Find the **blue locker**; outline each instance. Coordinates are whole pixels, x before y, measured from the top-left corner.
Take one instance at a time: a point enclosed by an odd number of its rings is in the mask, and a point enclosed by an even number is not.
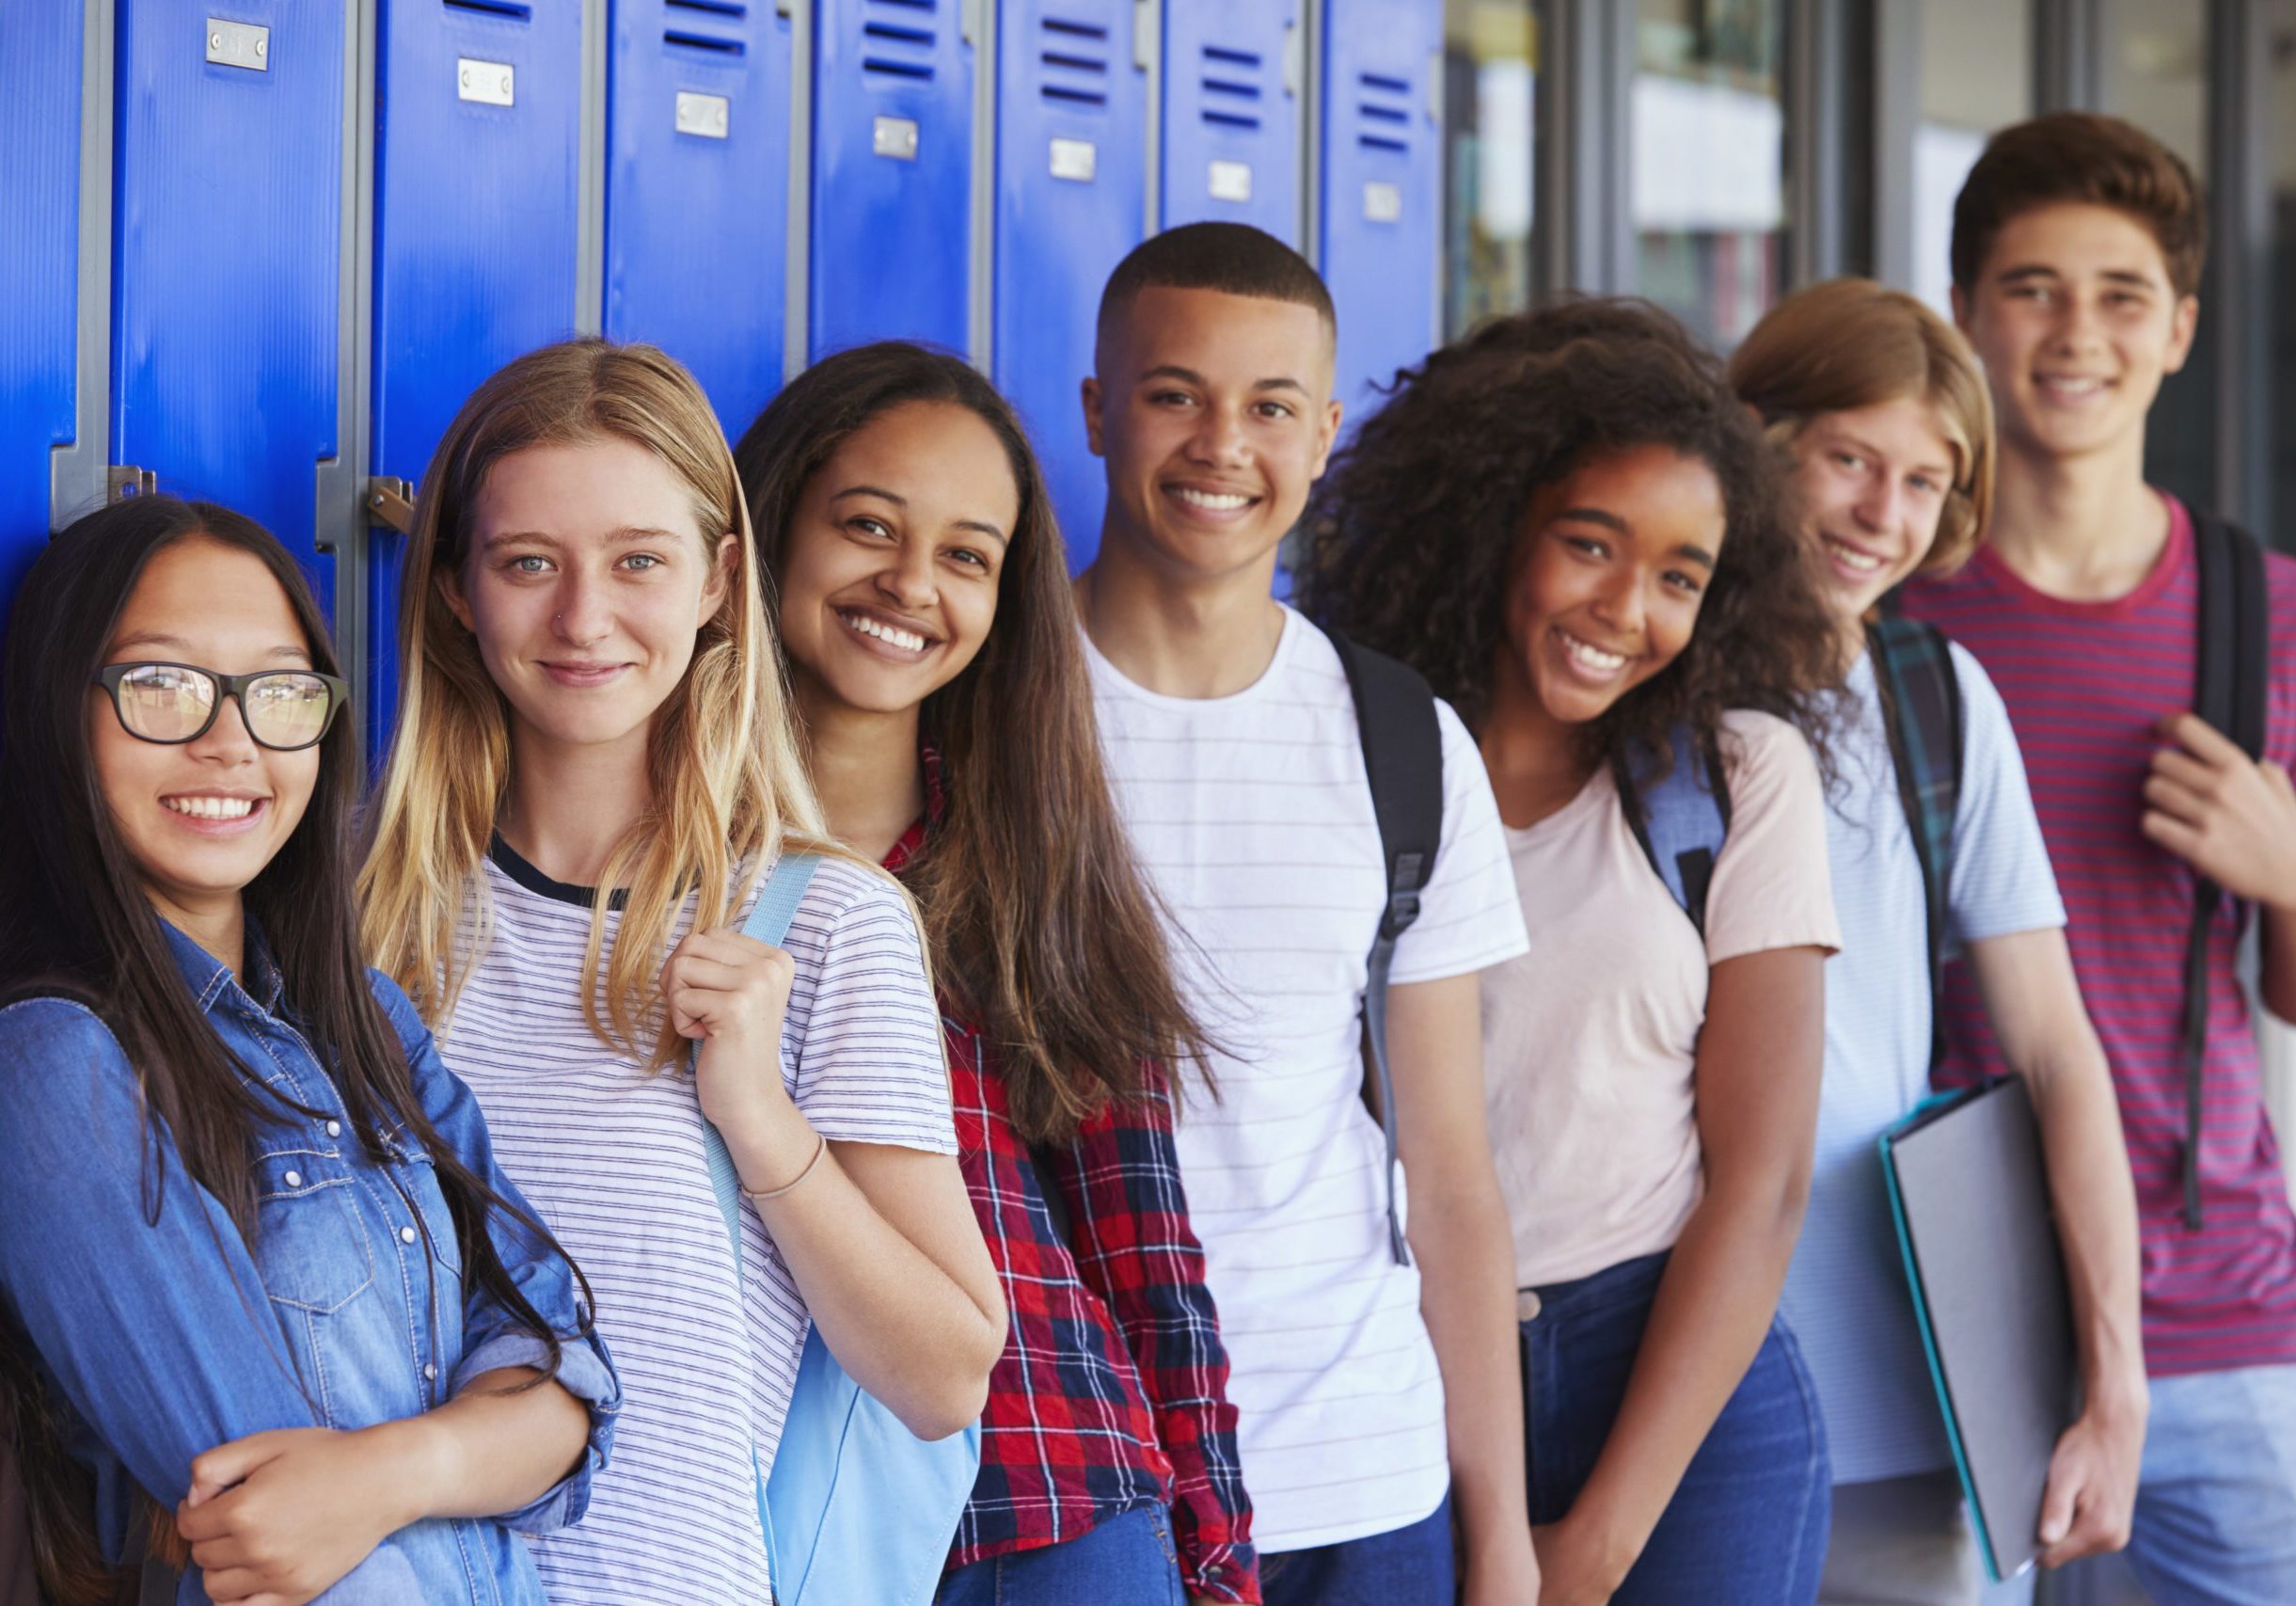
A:
[[[1134,53],[1132,0],[1012,0],[999,23],[993,365],[995,381],[1021,412],[1037,445],[1073,567],[1084,567],[1097,549],[1105,493],[1101,462],[1088,451],[1081,413],[1080,384],[1091,372],[1100,292],[1111,270],[1142,237],[1147,206],[1146,149],[1147,76]]]
[[[372,471],[418,484],[448,423],[473,388],[511,358],[574,332],[578,241],[578,208],[582,8],[571,0],[382,0],[377,51],[373,276]],[[378,526],[369,539],[370,700],[362,712],[372,741],[386,741],[395,701],[401,537]]]
[[[77,294],[75,290],[81,102],[82,15],[78,4],[0,8],[0,238],[12,243],[0,252],[0,619],[17,582],[43,545],[50,526],[50,451],[75,437]]]
[[[1296,247],[1300,232],[1301,128],[1296,87],[1286,79],[1301,20],[1299,0],[1259,0],[1245,6],[1231,0],[1165,0],[1163,56],[1162,152],[1158,214],[1162,229],[1196,221],[1221,220],[1249,223]]]
[[[1421,361],[1433,341],[1438,290],[1441,164],[1433,83],[1441,40],[1440,0],[1327,0],[1318,264],[1334,296],[1339,325],[1336,392],[1352,421],[1365,416],[1381,399],[1371,386],[1390,382],[1397,369]]]
[[[974,50],[964,35],[965,0],[820,0],[815,19],[809,246],[809,356],[883,338],[914,338],[962,352],[968,347]]]
[[[231,0],[229,8],[185,0],[119,0],[117,17],[117,91],[111,374],[112,461],[155,473],[161,490],[225,501],[272,529],[310,570],[323,600],[333,594],[332,562],[315,551],[316,465],[336,453],[345,5],[308,0]]]
[[[652,341],[687,365],[705,388],[729,435],[736,437],[780,386],[783,372],[791,82],[791,24],[771,0],[616,0],[610,58],[604,331],[612,339]]]

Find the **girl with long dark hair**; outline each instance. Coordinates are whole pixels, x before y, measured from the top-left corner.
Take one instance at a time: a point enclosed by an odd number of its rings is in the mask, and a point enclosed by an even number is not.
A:
[[[1136,870],[1106,784],[1061,540],[1037,464],[1009,406],[959,358],[891,342],[839,353],[810,369],[762,413],[736,450],[764,566],[772,577],[801,735],[831,831],[897,872],[918,900],[939,988],[964,1174],[1014,1317],[984,1413],[983,1464],[939,1598],[947,1605],[1094,1601],[1109,1606],[1259,1598],[1222,1345],[1177,1166],[1171,1074],[1202,1056],[1203,1036],[1176,989],[1155,908]]]
[[[1420,670],[1473,728],[1499,801],[1532,951],[1483,973],[1484,1058],[1491,1137],[1513,1229],[1526,1380],[1530,1501],[1545,1605],[1604,1600],[1775,1606],[1813,1598],[1828,1527],[1824,1432],[1792,1334],[1774,1315],[1808,1187],[1823,1042],[1822,962],[1838,943],[1827,879],[1820,771],[1803,731],[1823,729],[1835,636],[1781,505],[1782,474],[1755,423],[1674,321],[1638,303],[1586,301],[1493,321],[1428,359],[1363,426],[1320,491],[1302,589],[1310,613]],[[1680,856],[1664,850],[1684,820],[1707,838]]]
[[[43,1586],[60,1603],[113,1599],[120,1566],[147,1549],[183,1564],[176,1600],[542,1602],[542,1587],[517,1531],[555,1528],[581,1515],[619,1398],[605,1349],[589,1331],[586,1286],[495,1164],[484,1122],[399,990],[361,962],[350,884],[360,753],[321,615],[292,559],[261,528],[221,507],[145,497],[87,516],[45,549],[17,597],[8,636],[0,794],[13,822],[0,851],[0,1331]]]

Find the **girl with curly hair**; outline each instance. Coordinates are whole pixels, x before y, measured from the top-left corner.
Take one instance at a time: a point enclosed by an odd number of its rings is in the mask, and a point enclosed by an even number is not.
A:
[[[1546,1606],[1561,1602],[1806,1603],[1815,1597],[1828,1526],[1829,1460],[1810,1380],[1776,1303],[1803,1214],[1823,1049],[1823,962],[1838,944],[1826,865],[1820,767],[1804,734],[1822,726],[1834,632],[1783,508],[1781,465],[1713,362],[1669,317],[1639,303],[1583,301],[1494,321],[1407,374],[1334,469],[1313,511],[1302,590],[1311,614],[1419,670],[1468,721],[1495,785],[1532,948],[1482,977],[1485,1078],[1491,1135],[1513,1232],[1525,1372],[1528,1483]],[[1704,875],[1662,881],[1652,841],[1653,804],[1726,820]]]
[[[1836,1483],[1823,1599],[1968,1603],[1978,1592],[1977,1550],[1902,1278],[1876,1139],[1926,1096],[1942,1037],[1933,988],[1912,984],[1950,937],[2007,1070],[2025,1078],[2039,1124],[2080,1328],[2083,1413],[2060,1438],[2037,1534],[1994,1535],[2057,1564],[2120,1544],[2128,1532],[2146,1426],[2136,1205],[2110,1070],[2075,978],[2061,899],[2007,708],[1976,658],[1925,626],[1875,620],[1880,598],[1914,573],[1951,573],[1977,546],[1993,493],[1993,416],[1985,379],[1963,338],[1919,300],[1864,278],[1839,278],[1796,293],[1763,320],[1731,359],[1733,386],[1792,453],[1805,539],[1838,623],[1847,684],[1827,843],[1845,943],[1828,970],[1826,1058],[1808,1229],[1797,1246],[1781,1301],[1804,1346],[1828,1423]],[[1907,808],[1891,726],[1922,673],[1934,676],[1956,739],[1956,790],[1926,867]],[[1906,740],[1906,780],[1920,774],[1919,743]]]

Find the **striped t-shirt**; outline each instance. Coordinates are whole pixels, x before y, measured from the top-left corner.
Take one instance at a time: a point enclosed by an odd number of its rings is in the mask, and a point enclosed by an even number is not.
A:
[[[745,1205],[739,1295],[723,1218],[707,1170],[700,1110],[689,1073],[654,1073],[596,1040],[582,1016],[579,979],[594,893],[551,881],[499,842],[485,870],[490,932],[441,1041],[445,1058],[480,1097],[500,1162],[591,1280],[598,1325],[619,1366],[625,1392],[611,1463],[597,1478],[584,1522],[535,1543],[537,1565],[553,1602],[627,1606],[769,1598],[752,1466],[771,1467],[809,1324],[793,1279],[754,1212]],[[796,967],[781,1045],[784,1079],[808,1121],[827,1138],[956,1153],[940,1026],[910,911],[892,883],[858,865],[829,858],[817,867],[783,944]],[[610,913],[605,941],[610,952],[620,916]],[[685,935],[690,909],[670,939]]]
[[[1216,1103],[1193,1076],[1178,1139],[1190,1209],[1227,1349],[1243,1469],[1263,1554],[1391,1532],[1430,1516],[1449,1481],[1442,1380],[1419,1309],[1418,1271],[1395,1264],[1386,1231],[1384,1137],[1363,1104],[1359,1019],[1368,951],[1385,903],[1385,865],[1350,689],[1329,638],[1289,608],[1270,668],[1245,691],[1214,700],[1165,697],[1133,684],[1086,643],[1111,783],[1136,852],[1167,911],[1182,981],[1215,1042]],[[1527,943],[1490,787],[1475,744],[1451,710],[1443,706],[1444,816],[1441,845],[1417,920],[1398,942],[1391,979],[1397,986],[1469,974],[1523,952]],[[1409,1065],[1398,1064],[1399,1101],[1410,1099]]]
[[[2162,1375],[2296,1361],[2296,1229],[2261,1086],[2257,1041],[2236,970],[2237,925],[2229,904],[2213,935],[2200,1169],[2205,1223],[2195,1232],[2182,1220],[2181,1169],[2187,1126],[2181,1057],[2182,967],[2195,889],[2192,870],[2142,835],[2143,793],[2163,716],[2194,704],[2198,589],[2192,518],[2172,500],[2170,539],[2156,567],[2129,596],[2100,603],[2051,597],[2024,582],[1987,547],[1959,576],[1908,586],[1908,612],[1939,625],[1984,663],[2010,711],[2068,917],[2067,935],[2082,993],[2113,1069],[2136,1185],[2142,1242],[2145,1346],[2148,1371]],[[2272,639],[2266,756],[2296,766],[2296,562],[2267,558]],[[1976,991],[1963,966],[1948,978],[1949,1081],[2003,1068]]]

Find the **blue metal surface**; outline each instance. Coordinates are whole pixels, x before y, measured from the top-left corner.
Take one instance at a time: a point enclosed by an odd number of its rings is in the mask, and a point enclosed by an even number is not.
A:
[[[771,0],[614,0],[610,59],[604,330],[610,338],[658,343],[691,370],[708,393],[729,435],[736,437],[778,390],[783,373],[791,78],[791,24]],[[711,98],[687,103],[690,132],[679,131],[679,95]],[[714,135],[720,108],[724,137]]]
[[[1037,445],[1073,568],[1085,566],[1096,551],[1106,491],[1101,461],[1088,451],[1081,414],[1080,383],[1091,371],[1099,294],[1110,272],[1142,236],[1146,211],[1147,72],[1135,63],[1132,0],[1010,0],[999,21],[993,368],[998,386],[1020,410]]]
[[[54,0],[50,5],[0,7],[0,619],[15,585],[45,542],[50,523],[50,452],[75,437],[77,296],[74,284],[78,218],[82,38],[81,5]]]
[[[809,261],[809,356],[883,338],[914,338],[962,352],[968,344],[974,49],[963,36],[963,0],[818,0],[815,27]],[[914,130],[913,151],[900,145],[904,126]]]
[[[419,483],[446,427],[472,389],[511,358],[575,331],[582,9],[576,0],[382,0],[377,48],[372,361],[372,460],[374,472]],[[380,527],[371,533],[368,553],[372,658],[364,715],[372,741],[385,741],[395,704],[398,581],[404,541]],[[467,92],[500,97],[504,72],[510,75],[508,106],[463,97]]]
[[[1322,132],[1323,159],[1318,262],[1338,310],[1338,357],[1335,392],[1354,420],[1374,409],[1381,397],[1371,387],[1390,382],[1398,369],[1422,360],[1433,338],[1438,276],[1441,165],[1433,78],[1441,40],[1441,0],[1328,0]]]
[[[162,491],[221,501],[261,520],[309,567],[323,600],[333,596],[332,560],[315,552],[316,464],[337,453],[338,296],[345,7],[310,0],[230,0],[230,21],[269,28],[263,71],[210,63],[204,0],[119,0],[117,22],[117,95],[111,378],[112,461],[154,471]]]
[[[1296,247],[1301,231],[1301,120],[1296,90],[1285,82],[1285,62],[1301,21],[1299,0],[1164,0],[1159,219],[1163,229],[1204,219],[1249,223]]]

